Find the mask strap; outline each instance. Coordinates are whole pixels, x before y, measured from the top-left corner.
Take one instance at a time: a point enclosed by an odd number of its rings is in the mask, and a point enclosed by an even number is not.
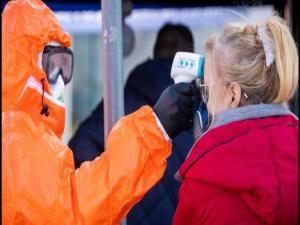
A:
[[[43,88],[42,97],[42,109],[40,113],[42,116],[44,113],[47,118],[49,115],[48,108],[49,108],[47,104],[44,104],[44,78],[42,79],[41,80]]]

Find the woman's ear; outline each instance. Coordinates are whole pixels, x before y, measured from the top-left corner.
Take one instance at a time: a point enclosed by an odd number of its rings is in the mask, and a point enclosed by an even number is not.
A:
[[[239,107],[241,98],[241,89],[239,85],[235,82],[231,82],[230,85],[229,90],[229,94],[231,98],[231,102],[230,104],[231,108],[235,108]]]

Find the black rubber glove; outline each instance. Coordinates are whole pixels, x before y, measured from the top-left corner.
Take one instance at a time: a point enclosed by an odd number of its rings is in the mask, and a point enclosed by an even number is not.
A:
[[[158,118],[166,131],[170,138],[176,137],[181,131],[190,129],[192,126],[192,120],[196,109],[195,104],[195,99],[193,91],[193,86],[189,83],[179,83],[170,86],[164,90],[159,99],[155,105],[153,109]]]

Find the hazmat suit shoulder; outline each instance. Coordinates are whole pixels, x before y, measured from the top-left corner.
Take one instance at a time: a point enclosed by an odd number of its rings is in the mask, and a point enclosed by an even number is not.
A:
[[[2,14],[2,159],[2,224],[102,224],[119,224],[134,204],[140,200],[143,196],[162,176],[166,167],[166,158],[170,155],[171,144],[164,138],[151,108],[146,106],[136,112],[121,119],[114,127],[108,139],[106,151],[94,161],[83,163],[79,169],[75,170],[72,152],[61,140],[64,127],[65,113],[64,104],[58,101],[51,96],[45,73],[41,69],[39,56],[47,42],[56,41],[68,48],[71,44],[71,40],[69,35],[63,31],[53,13],[41,0],[16,0],[8,2]],[[41,114],[42,104],[47,104],[49,108],[49,117]]]

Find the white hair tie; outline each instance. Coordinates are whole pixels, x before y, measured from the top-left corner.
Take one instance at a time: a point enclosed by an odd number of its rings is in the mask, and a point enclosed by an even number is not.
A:
[[[273,40],[268,36],[266,28],[262,27],[258,27],[257,32],[257,33],[259,37],[262,42],[263,47],[264,49],[266,60],[266,65],[267,67],[271,65],[274,62],[275,58],[274,51],[274,47]]]

